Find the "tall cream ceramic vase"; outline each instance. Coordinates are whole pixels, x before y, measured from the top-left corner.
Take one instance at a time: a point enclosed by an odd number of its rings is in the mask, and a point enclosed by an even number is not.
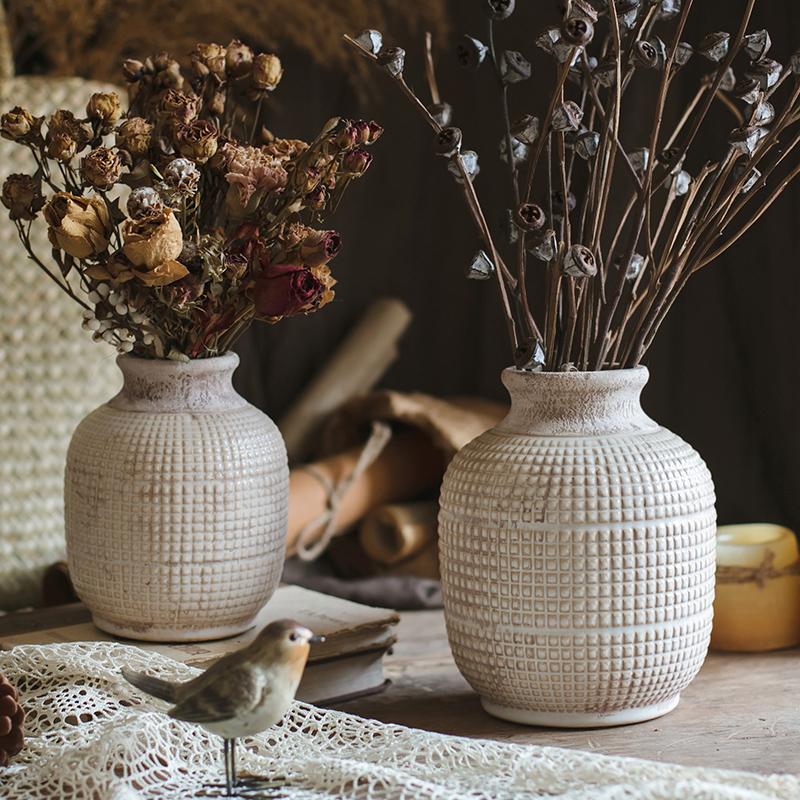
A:
[[[531,373],[508,369],[502,376],[513,403],[506,419],[459,451],[446,473],[440,499],[440,556],[448,636],[458,667],[492,715],[517,722],[562,727],[607,726],[650,720],[672,710],[704,661],[710,637],[715,569],[715,494],[710,474],[698,454],[677,436],[651,420],[641,409],[640,394],[649,377],[646,368],[588,373]]]
[[[118,359],[125,385],[117,396],[88,415],[75,430],[68,452],[65,483],[65,517],[69,570],[77,592],[91,611],[95,624],[104,631],[130,638],[157,641],[198,641],[234,635],[248,628],[279,582],[284,558],[288,497],[288,473],[285,447],[275,423],[236,393],[231,382],[239,357],[232,353],[186,363],[122,357]]]

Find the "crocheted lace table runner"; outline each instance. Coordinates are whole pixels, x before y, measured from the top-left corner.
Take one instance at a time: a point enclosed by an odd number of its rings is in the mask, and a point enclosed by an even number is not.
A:
[[[556,748],[518,745],[435,734],[296,703],[281,724],[266,733],[244,741],[238,752],[239,771],[271,778],[276,796],[294,800],[324,798],[455,800],[476,800],[547,797],[574,800],[797,800],[800,796],[800,779],[787,775],[761,776],[748,773],[685,767]],[[171,678],[188,679],[197,671],[158,655],[110,642],[19,647],[0,654],[0,669],[18,687],[27,713],[25,748],[0,775],[0,797],[27,800],[50,798],[85,798],[117,800],[193,797],[208,783],[219,783],[222,776],[221,741],[193,725],[173,721],[162,713],[165,705],[140,693],[121,678],[119,669],[125,665]]]

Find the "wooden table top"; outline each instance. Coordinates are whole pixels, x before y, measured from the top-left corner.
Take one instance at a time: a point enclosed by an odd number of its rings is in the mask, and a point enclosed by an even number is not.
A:
[[[601,729],[567,730],[528,727],[496,719],[484,712],[476,695],[457,671],[448,648],[442,611],[404,612],[394,653],[386,658],[386,674],[394,683],[384,693],[340,705],[341,710],[383,721],[449,734],[547,746],[555,746],[697,766],[738,769],[764,773],[800,773],[800,649],[760,654],[711,653],[697,678],[684,693],[677,709],[660,719],[631,726]]]
[[[386,657],[386,675],[394,682],[384,693],[338,705],[341,710],[382,721],[450,734],[547,746],[555,746],[697,766],[747,770],[762,773],[800,773],[800,649],[761,654],[733,654],[711,653],[697,678],[684,693],[679,708],[659,719],[631,726],[603,729],[567,730],[527,727],[496,719],[483,712],[477,696],[458,673],[449,650],[442,611],[403,612],[394,653]],[[0,636],[89,620],[85,607],[79,604],[28,613],[16,613],[0,618]]]

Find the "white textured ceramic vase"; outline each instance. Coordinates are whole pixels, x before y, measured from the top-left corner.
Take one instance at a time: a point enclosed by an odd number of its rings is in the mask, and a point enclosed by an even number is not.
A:
[[[239,356],[229,353],[219,357],[185,362],[149,360],[123,356],[118,359],[125,385],[117,396],[88,415],[77,427],[68,450],[65,484],[65,518],[69,571],[77,593],[91,611],[96,626],[108,632],[132,638],[159,641],[198,641],[234,635],[247,629],[277,586],[283,567],[288,502],[288,472],[285,446],[275,423],[235,392],[231,381]]]
[[[715,566],[715,497],[711,476],[698,454],[679,437],[652,421],[640,407],[640,394],[649,377],[646,368],[586,373],[531,373],[508,369],[502,375],[513,404],[506,419],[462,449],[450,464],[440,493],[440,556],[448,636],[458,666],[491,714],[516,722],[563,727],[603,726],[640,722],[671,711],[705,660],[711,629]]]

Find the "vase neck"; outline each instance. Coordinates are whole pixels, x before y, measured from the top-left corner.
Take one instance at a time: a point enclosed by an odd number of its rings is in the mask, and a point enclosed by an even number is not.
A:
[[[647,369],[642,367],[637,369],[563,373],[543,372],[526,372],[514,369],[505,369],[502,378],[511,398],[511,409],[499,426],[505,430],[540,435],[554,435],[599,436],[641,430],[652,430],[659,426],[644,413],[640,403],[640,394],[649,377]]]
[[[129,356],[118,356],[117,363],[123,374],[124,380],[122,389],[109,403],[112,407],[124,410],[155,412],[197,412],[226,410],[246,405],[246,401],[233,389],[232,376],[239,362],[238,356],[234,353],[227,353],[222,356],[185,362],[137,358]]]

